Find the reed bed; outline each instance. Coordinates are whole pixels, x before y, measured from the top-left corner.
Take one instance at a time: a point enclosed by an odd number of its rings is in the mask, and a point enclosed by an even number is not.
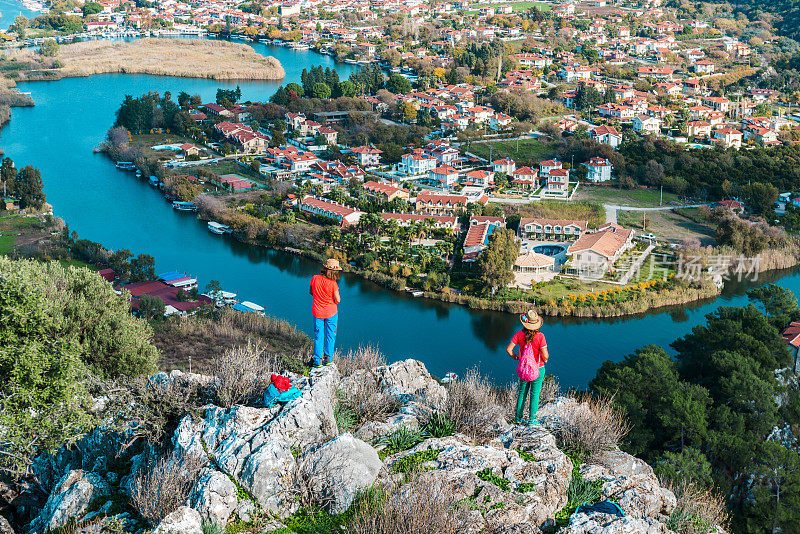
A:
[[[285,78],[285,71],[277,59],[260,55],[250,47],[244,44],[198,39],[170,39],[146,38],[129,43],[98,41],[82,42],[61,46],[58,56],[63,65],[60,71],[64,76],[86,76],[105,73],[123,73],[205,78],[221,80],[279,80]]]

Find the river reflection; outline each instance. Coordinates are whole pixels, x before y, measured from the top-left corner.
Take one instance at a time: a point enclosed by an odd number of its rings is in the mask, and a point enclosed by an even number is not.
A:
[[[270,314],[289,321],[308,333],[312,330],[307,280],[320,269],[314,262],[289,254],[247,247],[227,237],[210,234],[205,224],[188,214],[175,212],[155,190],[92,151],[103,139],[125,94],[138,95],[147,91],[200,93],[205,102],[213,99],[218,87],[235,87],[236,82],[113,74],[46,82],[21,83],[22,91],[31,91],[37,106],[30,108],[14,108],[11,122],[0,132],[0,146],[19,166],[31,164],[41,168],[48,201],[81,237],[100,242],[110,249],[127,248],[135,254],[146,253],[156,257],[158,271],[176,270],[198,276],[202,288],[210,279],[219,280],[223,287],[265,307]],[[418,358],[439,376],[449,371],[460,373],[475,366],[501,384],[515,378],[514,363],[504,353],[505,345],[519,326],[516,315],[475,310],[386,290],[368,281],[345,275],[341,282],[339,346],[344,351],[369,343],[382,349],[390,360]],[[747,284],[729,284],[719,299],[625,318],[594,319],[578,318],[546,318],[544,329],[551,355],[548,372],[557,374],[562,386],[584,388],[604,360],[618,360],[649,342],[666,346],[704,320],[704,315],[723,305],[745,305]],[[336,67],[344,78],[353,67],[334,64],[330,57],[256,44],[255,49],[276,55],[287,72],[286,82],[299,80],[300,71],[317,63]],[[273,82],[240,82],[245,99],[266,100],[278,84]],[[793,271],[762,277],[759,284],[771,279],[795,291],[800,285],[800,277]]]

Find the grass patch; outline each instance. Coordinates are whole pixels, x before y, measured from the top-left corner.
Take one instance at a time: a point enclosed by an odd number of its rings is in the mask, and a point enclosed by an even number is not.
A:
[[[340,433],[344,433],[353,429],[356,424],[356,415],[352,408],[347,401],[346,396],[342,390],[337,390],[336,397],[337,397],[334,408],[334,418],[338,429]]]
[[[568,502],[564,507],[555,513],[556,525],[560,528],[566,527],[571,516],[580,505],[584,504],[591,505],[597,503],[602,496],[602,482],[598,480],[590,482],[584,479],[580,472],[580,466],[582,463],[582,456],[574,452],[568,452],[567,454],[573,462],[572,477],[567,490],[567,494]]]
[[[535,455],[529,452],[518,449],[516,449],[516,450],[521,458],[527,462],[532,462],[536,461],[536,459]]]
[[[490,468],[486,468],[476,474],[478,478],[484,481],[489,482],[500,488],[504,491],[509,491],[510,481],[494,474]]]
[[[0,255],[10,255],[13,250],[15,241],[13,236],[4,235],[0,237]]]
[[[409,475],[420,470],[422,465],[427,462],[436,460],[443,449],[432,449],[430,450],[420,451],[416,452],[397,461],[392,468],[392,473],[401,473]]]
[[[555,155],[555,153],[551,145],[535,139],[522,139],[518,141],[495,141],[483,143],[472,143],[468,151],[487,160],[492,159],[511,158],[517,162],[517,166],[530,165],[537,165],[540,161],[549,159]]]
[[[410,449],[423,441],[425,436],[422,431],[410,428],[407,426],[402,426],[391,433],[378,440],[378,445],[386,445],[385,449],[381,452],[388,456]]]
[[[456,426],[454,422],[443,413],[437,411],[431,414],[423,424],[423,430],[426,434],[436,438],[441,438],[453,435],[456,431]]]
[[[629,190],[612,187],[593,187],[584,183],[576,196],[576,200],[587,200],[600,203],[639,207],[657,207],[661,205],[679,204],[679,198],[676,194],[664,191],[662,200],[660,189],[633,189]]]

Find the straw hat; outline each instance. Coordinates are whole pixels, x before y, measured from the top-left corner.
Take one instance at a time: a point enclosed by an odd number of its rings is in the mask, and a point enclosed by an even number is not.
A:
[[[325,267],[326,269],[335,271],[339,271],[342,269],[341,268],[339,260],[332,258],[326,260]]]
[[[520,316],[520,321],[525,329],[532,330],[536,330],[540,328],[543,324],[543,320],[535,310],[531,309],[526,313]]]

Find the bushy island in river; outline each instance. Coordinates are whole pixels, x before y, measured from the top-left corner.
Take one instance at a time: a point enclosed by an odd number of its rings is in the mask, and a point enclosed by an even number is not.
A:
[[[50,79],[108,73],[146,74],[183,77],[219,79],[280,80],[285,77],[285,71],[276,58],[259,54],[251,47],[241,43],[201,39],[178,39],[144,38],[129,42],[89,41],[63,45],[51,44],[51,53],[37,53],[30,49],[7,51],[3,61],[18,65],[17,72],[21,79]]]
[[[648,346],[618,362],[603,365],[588,392],[562,394],[553,379],[546,381],[537,427],[509,424],[516,386],[493,386],[474,371],[444,385],[413,359],[388,364],[374,349],[364,348],[336,358],[334,366],[308,369],[307,342],[285,323],[228,310],[151,323],[130,316],[125,294],[117,296],[108,283],[86,268],[0,257],[0,525],[4,532],[300,533],[347,531],[361,534],[496,533],[711,534],[724,528],[732,532],[798,531],[800,517],[800,457],[796,437],[800,428],[800,393],[779,328],[800,316],[794,295],[770,285],[750,295],[756,304],[741,308],[722,308],[673,345],[677,357],[671,358],[660,347]],[[181,336],[202,332],[227,340],[202,364],[201,374],[172,368]],[[294,398],[275,404],[267,392],[279,382],[273,374],[288,377]],[[157,349],[153,341],[168,332],[172,341]],[[603,501],[606,514],[591,507]]]

